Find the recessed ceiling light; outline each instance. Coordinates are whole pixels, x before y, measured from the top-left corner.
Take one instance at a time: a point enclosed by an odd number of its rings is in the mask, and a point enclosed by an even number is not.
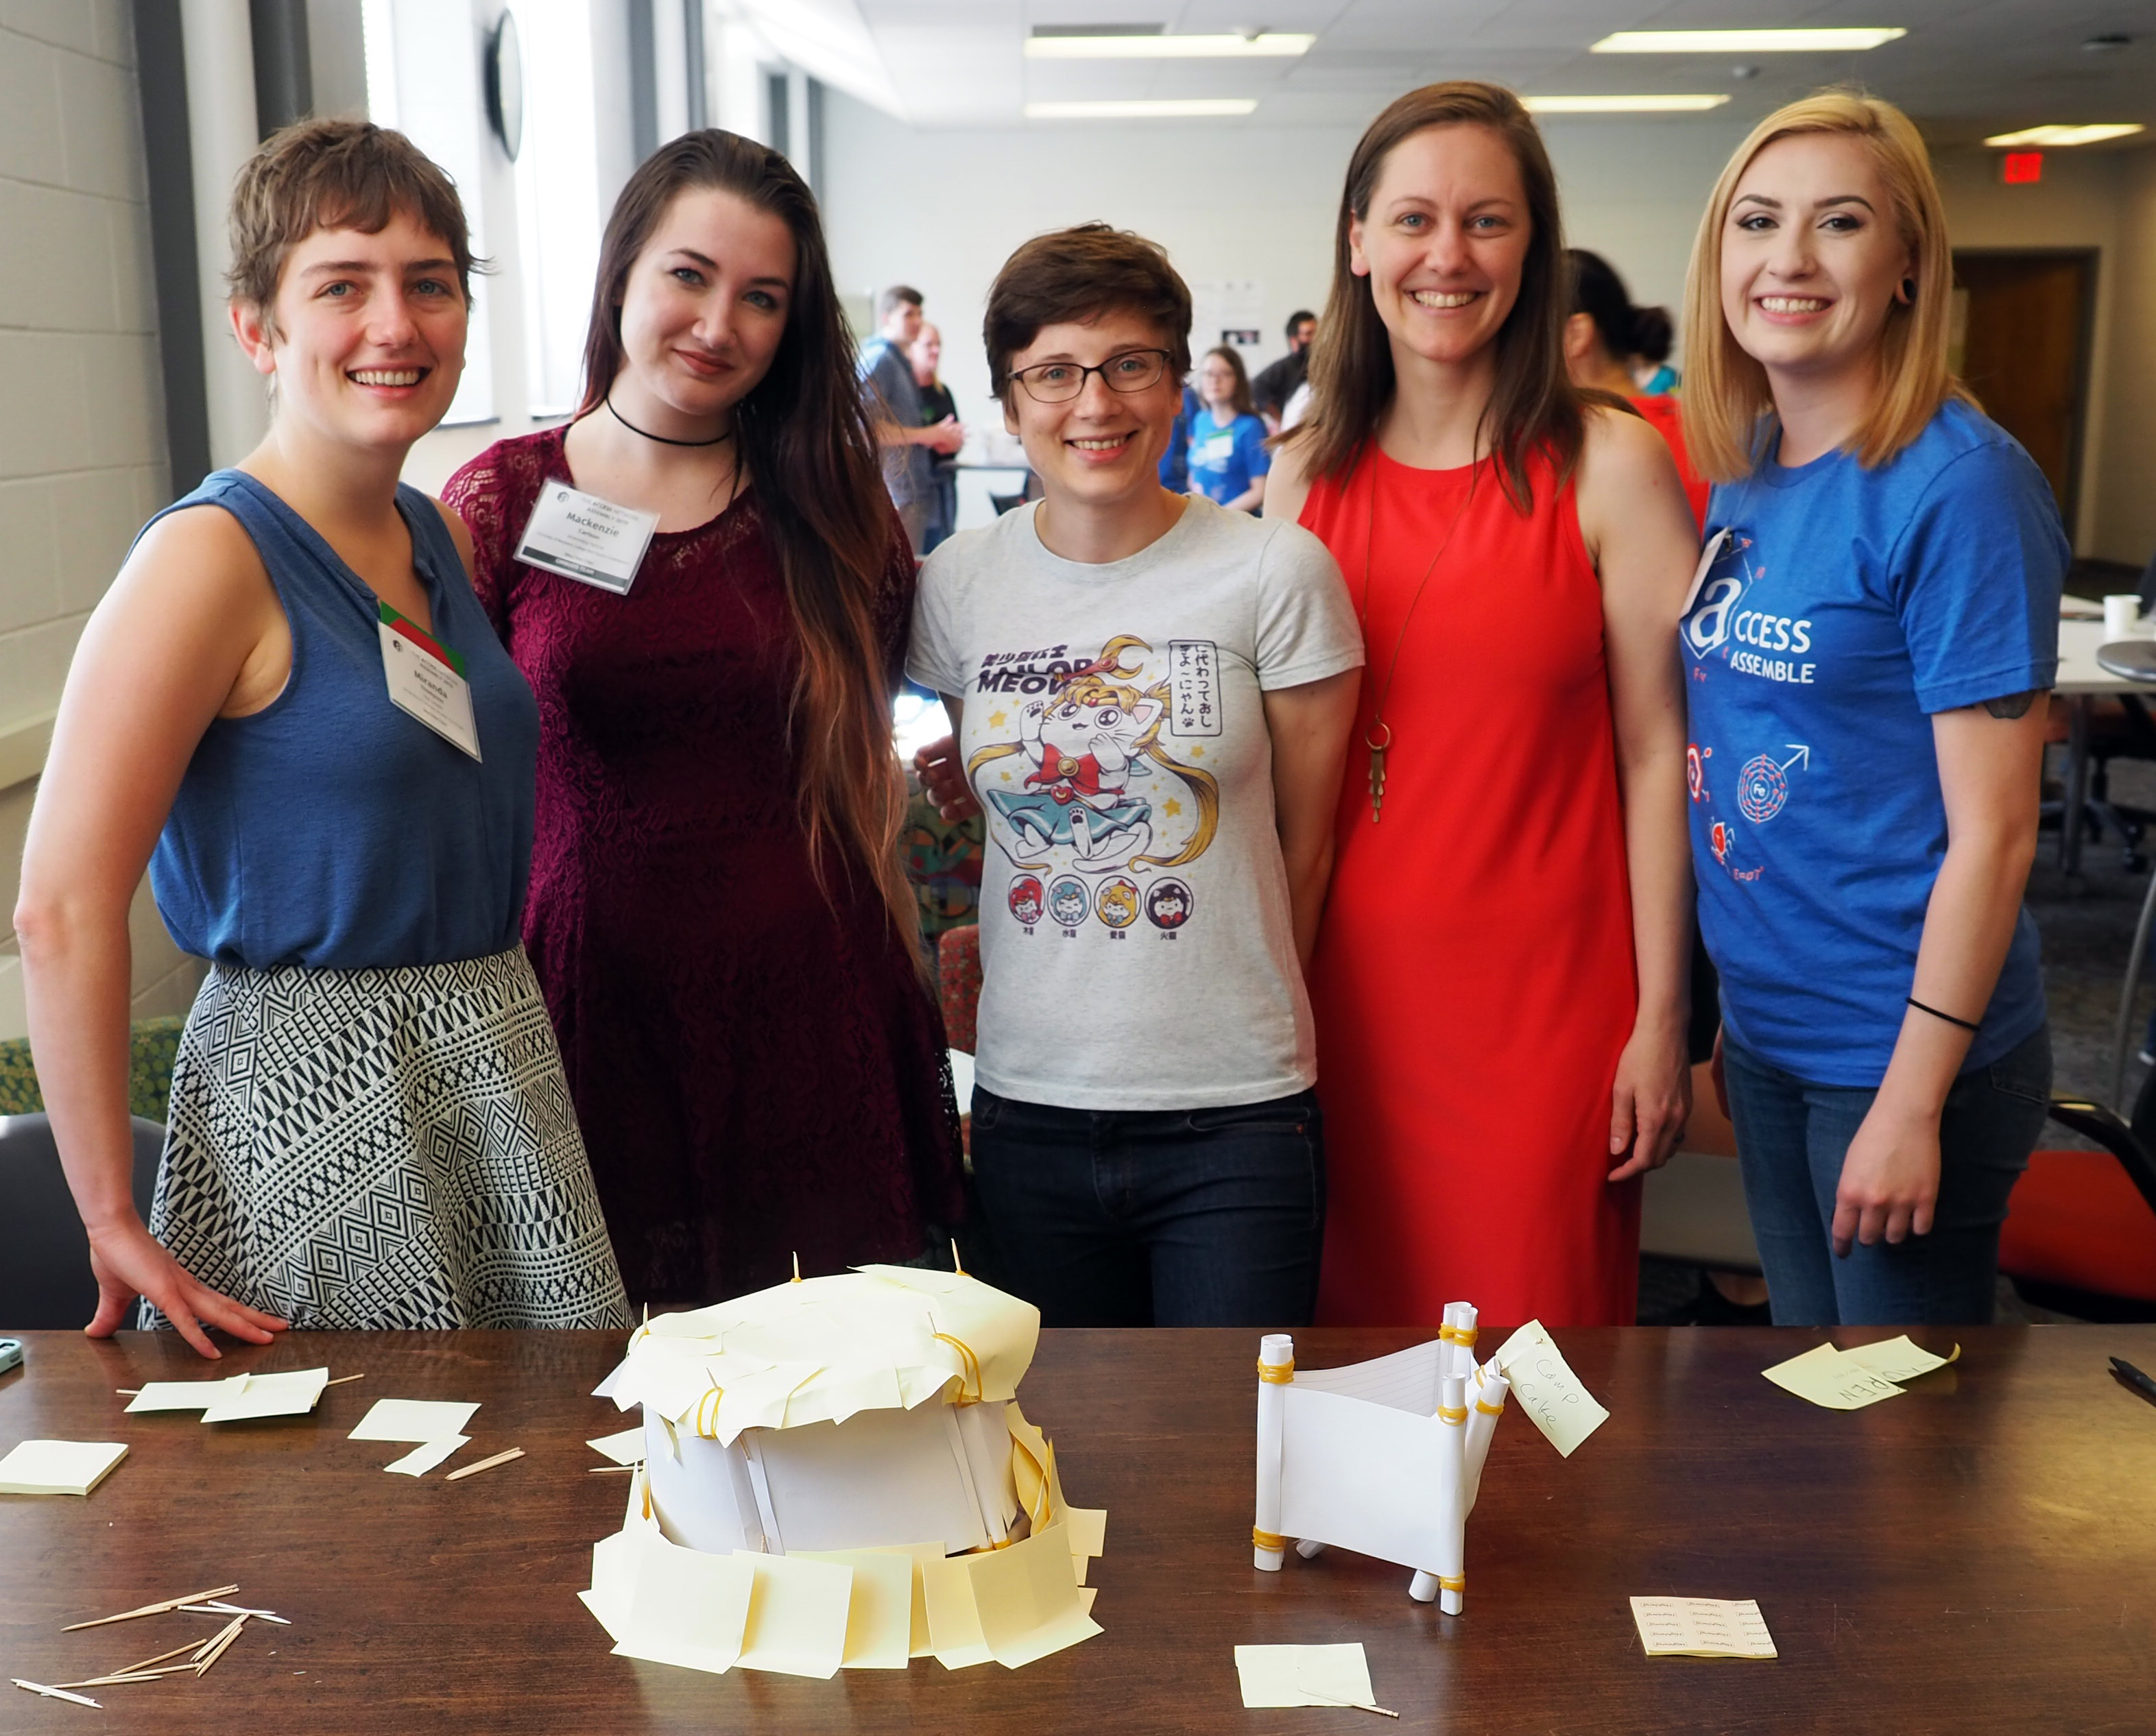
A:
[[[1983,142],[1989,146],[2073,146],[2127,136],[2145,131],[2142,124],[2097,124],[2082,125],[2046,125],[1987,137]]]
[[[1870,28],[1640,31],[1618,32],[1592,44],[1591,52],[1600,54],[1640,53],[1757,53],[1871,49],[1908,33],[1899,27]]]
[[[1731,100],[1727,95],[1565,95],[1524,97],[1522,101],[1531,112],[1554,115],[1609,113],[1694,112],[1714,109]]]
[[[1303,55],[1315,42],[1313,34],[1266,32],[1246,37],[1240,34],[1034,34],[1026,39],[1024,51],[1029,58],[1086,59],[1216,58],[1289,57]]]
[[[1190,99],[1187,100],[1159,100],[1029,102],[1024,105],[1024,115],[1029,119],[1121,119],[1236,116],[1250,114],[1257,105],[1255,99]]]

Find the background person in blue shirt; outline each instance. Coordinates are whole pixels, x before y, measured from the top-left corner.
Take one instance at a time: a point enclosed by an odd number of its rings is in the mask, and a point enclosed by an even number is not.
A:
[[[1188,493],[1204,495],[1226,508],[1256,513],[1262,504],[1270,458],[1265,448],[1265,428],[1254,410],[1248,378],[1235,350],[1223,346],[1206,352],[1197,372],[1197,392],[1204,407],[1191,421],[1188,443]]]
[[[2041,474],[1953,379],[1946,364],[1951,264],[1940,200],[1921,139],[1905,115],[1877,100],[1828,91],[1779,110],[1742,146],[1715,188],[1695,249],[1687,290],[1685,425],[1694,463],[1716,481],[1705,529],[1722,540],[1680,632],[1691,721],[1688,776],[1702,931],[1722,977],[1722,1063],[1751,1213],[1778,1324],[1986,1322],[1993,1314],[1999,1223],[2045,1118],[2051,1065],[2035,929],[2020,902],[2035,842],[2046,691],[2055,679],[2058,596],[2070,552]]]

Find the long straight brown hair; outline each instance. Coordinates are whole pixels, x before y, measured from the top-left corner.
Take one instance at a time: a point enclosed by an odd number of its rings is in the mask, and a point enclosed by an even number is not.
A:
[[[1350,157],[1337,222],[1334,274],[1311,360],[1311,411],[1281,442],[1301,448],[1307,474],[1344,481],[1392,401],[1397,385],[1389,335],[1367,283],[1352,271],[1351,223],[1367,221],[1377,184],[1389,155],[1406,139],[1429,128],[1457,125],[1483,125],[1499,136],[1517,163],[1527,205],[1529,237],[1517,300],[1496,337],[1496,379],[1482,421],[1506,494],[1523,515],[1533,509],[1528,459],[1537,448],[1548,452],[1561,485],[1578,461],[1584,438],[1584,402],[1603,401],[1603,394],[1584,394],[1570,385],[1563,355],[1563,327],[1568,309],[1568,286],[1555,176],[1534,120],[1512,91],[1483,81],[1463,80],[1428,85],[1398,98],[1370,125]]]
[[[715,128],[689,132],[663,146],[634,172],[616,202],[603,242],[585,351],[582,417],[598,407],[627,361],[619,328],[626,280],[674,198],[688,189],[721,189],[785,222],[795,244],[797,264],[783,335],[767,374],[732,409],[737,448],[778,557],[801,648],[788,726],[800,756],[799,807],[808,838],[811,868],[828,892],[829,858],[868,872],[898,933],[918,960],[918,907],[900,865],[897,842],[904,807],[903,785],[891,742],[891,679],[880,650],[876,617],[899,532],[884,489],[877,447],[864,408],[814,195],[779,152]]]

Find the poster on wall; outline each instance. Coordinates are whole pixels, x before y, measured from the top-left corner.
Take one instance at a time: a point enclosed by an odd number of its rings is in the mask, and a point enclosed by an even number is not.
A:
[[[1250,279],[1202,279],[1191,281],[1194,307],[1192,347],[1199,356],[1218,345],[1236,349],[1248,371],[1254,371],[1264,358],[1265,335],[1264,283]]]

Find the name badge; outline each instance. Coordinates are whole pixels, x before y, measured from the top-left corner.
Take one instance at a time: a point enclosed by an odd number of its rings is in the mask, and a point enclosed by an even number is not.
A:
[[[1707,540],[1691,580],[1679,617],[1681,621],[1689,615],[1698,599],[1713,563],[1733,532],[1726,527]]]
[[[582,492],[562,482],[546,482],[514,556],[521,562],[624,596],[629,592],[659,520],[659,514],[640,511]]]
[[[378,629],[388,694],[391,702],[477,760],[482,760],[463,657],[431,636],[385,602],[378,602]]]

